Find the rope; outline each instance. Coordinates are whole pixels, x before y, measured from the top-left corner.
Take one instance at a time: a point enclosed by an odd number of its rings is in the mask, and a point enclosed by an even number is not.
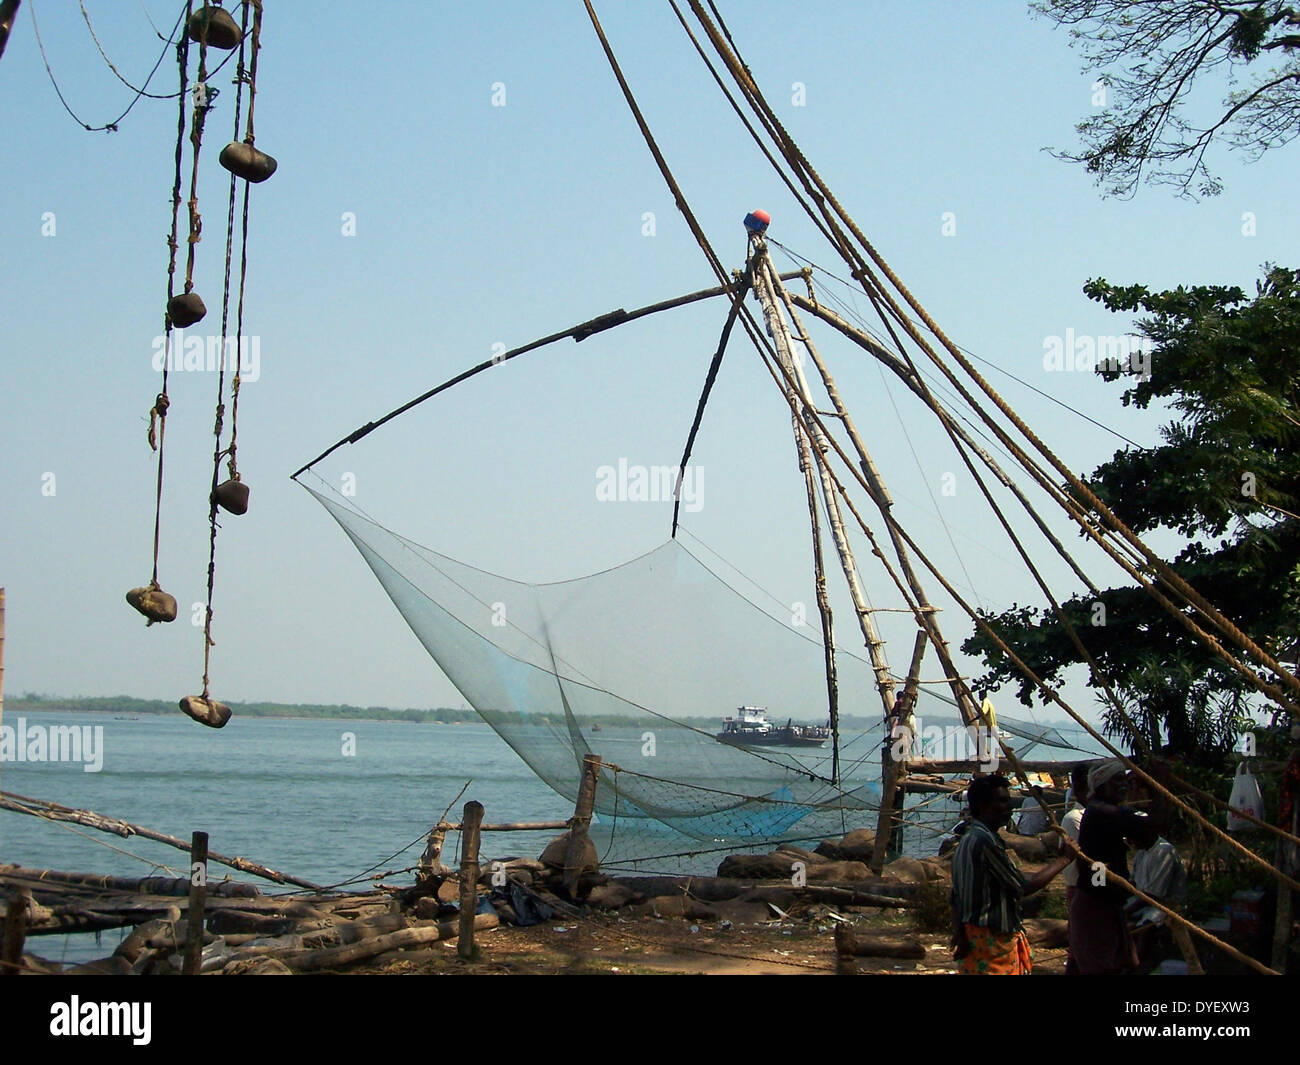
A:
[[[229,185],[221,332],[221,352],[218,360],[217,397],[214,420],[214,453],[209,506],[209,551],[205,605],[203,670],[201,698],[207,703],[209,695],[211,649],[214,645],[211,633],[212,628],[218,505],[216,493],[220,472],[220,463],[223,453],[221,442],[224,414],[224,385],[229,304],[229,287],[232,259],[235,176],[232,172]],[[235,133],[237,137],[242,93],[242,77],[244,38],[241,32],[240,57],[236,80]],[[205,64],[208,23],[205,19],[200,36],[199,84],[204,85],[206,104]],[[192,233],[186,280],[187,292],[193,284],[191,278],[194,256],[194,237]],[[192,197],[196,196],[195,187],[200,143],[196,140],[194,144],[194,170],[191,187]],[[197,117],[201,106],[196,102],[196,130],[201,139],[202,126]],[[191,198],[191,217],[196,215],[196,199]],[[246,26],[247,10],[246,5],[242,10]]]
[[[155,492],[155,520],[154,524],[152,586],[158,588],[158,563],[160,547],[160,532],[164,471],[164,451],[166,418],[170,403],[168,395],[169,372],[172,355],[173,332],[170,312],[164,312],[164,357],[162,371],[162,388],[150,413],[149,441],[151,448],[156,448],[158,457]],[[172,224],[168,240],[169,256],[167,275],[167,299],[169,305],[174,293],[178,247],[179,212],[181,201],[182,164],[188,79],[188,35],[184,33],[177,47],[177,59],[179,70],[178,113],[174,178],[172,194]],[[186,19],[193,0],[187,0],[187,11],[181,17]]]
[[[1229,843],[1229,845],[1237,849],[1254,861],[1265,868],[1269,869],[1270,873],[1294,885],[1296,884],[1279,871],[1274,869],[1266,862],[1255,855],[1214,825],[1205,820],[1199,812],[1192,809],[1185,804],[1165,788],[1160,783],[1153,780],[1148,774],[1134,766],[1128,759],[1108,743],[1099,735],[1071,708],[1060,699],[1059,695],[1047,688],[1045,684],[1034,675],[1028,668],[1010,649],[987,625],[970,607],[963,598],[958,595],[949,582],[937,570],[929,560],[925,559],[927,566],[944,585],[951,595],[958,601],[971,617],[995,639],[1003,649],[1011,658],[1016,665],[1026,676],[1030,677],[1037,686],[1044,691],[1048,693],[1050,698],[1067,710],[1071,717],[1084,726],[1087,731],[1095,737],[1102,745],[1122,759],[1142,777],[1148,781],[1156,790],[1170,798],[1174,803],[1182,808],[1199,820],[1204,821],[1209,828],[1213,832]],[[1201,633],[1198,627],[1180,612],[1170,603],[1157,593],[1153,587],[1147,582],[1131,567],[1125,567],[1133,571],[1130,573],[1140,581],[1158,600],[1165,604],[1167,609],[1176,617],[1181,621],[1188,625],[1195,633],[1200,633],[1213,648],[1224,657],[1228,658],[1239,669],[1249,674],[1251,679],[1255,679],[1254,674],[1248,670],[1234,658],[1226,653],[1213,639],[1206,634]],[[913,340],[931,355],[932,359],[943,369],[953,383],[972,406],[974,408],[979,411],[989,425],[1003,438],[1006,443],[1011,443],[1000,430],[993,421],[986,416],[965,390],[960,385],[956,380],[954,375],[942,364],[924,342],[924,340],[916,334],[914,330],[910,330]],[[875,259],[879,259],[861,234],[842,210],[829,191],[811,169],[798,151],[797,146],[793,146],[793,142],[790,141],[791,148],[790,149],[791,154],[796,154],[802,165],[806,167],[808,171],[818,183],[818,187],[824,197],[832,203],[845,219],[857,238],[867,246]],[[894,283],[909,299],[917,313],[922,315],[922,319],[935,335],[944,340],[947,346],[951,347],[951,345],[937,328],[928,318],[924,313],[923,308],[919,308],[915,301],[910,300],[910,295],[903,289],[897,279],[890,274],[891,283]],[[693,0],[692,7],[701,21],[706,23],[711,36],[717,44],[716,32],[708,22],[707,17],[703,13],[698,4]],[[761,95],[750,79],[749,84],[758,103],[755,104],[756,107],[760,106],[770,112],[765,102],[761,100]],[[992,392],[991,386],[988,386],[968,364],[964,363],[965,368],[981,382],[981,386],[987,391]],[[1266,685],[1259,681],[1256,686],[1259,686],[1269,694],[1276,692],[1275,698],[1280,698],[1281,694],[1275,687]],[[780,131],[782,136],[789,140],[788,136],[780,126],[779,121],[772,117],[772,122]],[[908,542],[917,552],[919,557],[925,557],[906,534],[902,533]],[[848,464],[848,460],[841,449],[832,441],[833,445],[839,454],[842,460]],[[1011,759],[1014,764],[1018,764],[1014,754],[1004,744],[1004,749]],[[1140,547],[1144,554],[1150,556],[1150,551],[1138,541],[1134,546]],[[738,60],[733,61],[736,57],[723,57],[728,59],[729,65],[732,65],[733,73],[735,73],[735,66]],[[1041,450],[1046,450],[1038,439],[1029,434],[1031,438]],[[1049,457],[1053,460],[1058,469],[1063,469],[1058,460],[1049,453]],[[865,528],[865,524],[855,510],[855,515],[866,531],[870,534]],[[1109,549],[1109,544],[1102,541],[1101,538],[1096,537],[1103,547]],[[867,287],[867,294],[876,302],[875,296],[871,290]],[[870,275],[864,263],[861,270],[864,275]],[[1196,608],[1208,617],[1211,616],[1199,606]],[[1136,542],[1136,538],[1129,532],[1127,537]],[[1110,552],[1114,558],[1115,556],[1117,561],[1121,561],[1111,549]],[[1071,513],[1078,521],[1078,516],[1072,509]],[[1290,706],[1284,699],[1280,699],[1284,705]],[[842,484],[839,489],[842,495],[844,490]],[[1084,522],[1080,522],[1087,529],[1090,527]],[[1281,831],[1269,826],[1273,831]],[[857,477],[860,483],[862,481],[862,477]],[[744,74],[748,77],[747,67]],[[739,75],[737,75],[737,81],[741,80]],[[853,469],[851,463],[848,468]],[[1300,685],[1300,680],[1295,682]],[[851,503],[849,509],[853,509]],[[904,322],[905,327],[909,324]],[[1007,416],[1013,417],[1012,413]],[[1295,677],[1289,678],[1294,681]],[[864,281],[864,287],[866,287],[865,280]],[[1003,402],[1001,406],[1006,406]],[[1123,712],[1122,707],[1119,712]],[[887,294],[884,298],[888,299]],[[887,319],[885,324],[888,326]],[[1027,427],[1024,431],[1028,432]],[[960,356],[957,356],[961,362]],[[849,265],[853,265],[851,261]],[[856,470],[852,471],[856,474]],[[1214,610],[1211,606],[1210,610]]]
[[[29,9],[38,46],[47,74],[64,109],[72,118],[88,132],[116,132],[121,121],[125,118],[144,95],[151,95],[140,89],[125,109],[116,119],[99,126],[92,126],[79,117],[72,109],[63,95],[54,75],[41,39],[34,8],[34,2],[29,0]],[[169,38],[143,86],[148,86],[166,54],[171,42]],[[172,38],[186,16],[184,13],[172,30]]]
[[[93,28],[83,0],[78,0],[79,6],[93,42],[107,65],[120,82],[140,96],[144,96],[153,99],[173,99],[176,94],[157,94],[149,93],[144,87],[138,88],[126,80],[121,74],[105,52]],[[166,47],[163,52],[150,75],[156,70],[166,52]],[[159,32],[155,26],[155,33]],[[168,45],[172,42],[167,40]]]
[[[798,171],[810,194],[816,193],[820,209],[833,226],[827,202],[863,249],[935,337],[997,407],[1111,529],[1130,543],[1170,588],[1176,591],[1241,649],[1270,670],[1290,689],[1300,693],[1300,679],[1290,673],[1206,600],[1126,526],[1031,430],[946,336],[866,238],[804,156],[771,109],[736,52],[725,47],[697,0],[691,0],[692,8],[755,109],[764,118],[792,168]],[[846,238],[838,242],[842,252],[857,276],[874,303],[873,283],[881,298],[901,317],[901,311],[861,257],[851,253]],[[941,368],[966,399],[992,427],[993,423],[919,334],[911,330],[914,342]],[[1295,707],[1220,648],[1211,637],[1210,647],[1240,669],[1258,688],[1283,703],[1296,714],[1300,707]],[[1177,618],[1184,616],[1170,604],[1169,609]]]

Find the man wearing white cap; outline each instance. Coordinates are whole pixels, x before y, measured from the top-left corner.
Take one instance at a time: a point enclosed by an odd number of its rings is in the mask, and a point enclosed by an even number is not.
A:
[[[1088,804],[1081,821],[1078,846],[1088,860],[1077,859],[1077,889],[1069,910],[1069,952],[1080,975],[1130,973],[1138,967],[1138,957],[1123,913],[1128,894],[1109,874],[1129,879],[1126,838],[1148,848],[1158,836],[1152,820],[1122,805],[1127,789],[1127,772],[1122,761],[1115,759],[1099,763],[1090,770],[1088,778]]]

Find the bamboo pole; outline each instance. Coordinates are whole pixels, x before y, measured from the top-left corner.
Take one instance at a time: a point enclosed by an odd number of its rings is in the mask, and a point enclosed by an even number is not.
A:
[[[755,291],[762,306],[765,319],[773,340],[778,359],[793,385],[786,385],[787,396],[798,403],[803,411],[804,430],[816,449],[816,459],[822,487],[823,504],[848,588],[876,677],[877,688],[887,717],[892,713],[894,704],[894,681],[867,603],[840,510],[837,494],[824,458],[829,446],[824,433],[806,413],[815,406],[802,369],[793,354],[789,328],[777,305],[776,296],[764,261],[755,272]]]
[[[188,934],[184,956],[183,975],[199,975],[200,969],[203,935],[204,909],[206,898],[208,843],[208,833],[196,830],[192,837],[190,871],[190,890],[188,912]]]
[[[833,617],[827,593],[817,496],[817,483],[807,433],[793,412],[791,416],[799,458],[800,469],[804,476],[810,520],[814,563],[815,593],[821,623],[828,697],[829,722],[832,733],[832,784],[839,785],[839,738],[838,683],[834,641]]]
[[[122,837],[135,835],[189,852],[191,845],[178,838],[121,820],[85,810],[80,810],[10,792],[0,791],[0,809],[23,814],[79,824]],[[207,860],[281,884],[291,884],[324,894],[326,888],[240,857],[229,857],[209,852]]]
[[[583,757],[581,780],[573,817],[569,824],[569,836],[563,876],[563,884],[570,898],[576,898],[579,883],[584,867],[584,854],[602,762],[600,755],[588,754]]]
[[[904,578],[919,608],[921,625],[925,629],[950,681],[953,695],[964,723],[968,726],[976,723],[978,715],[968,687],[961,680],[937,621],[936,614],[916,574],[892,513],[893,502],[880,474],[840,396],[834,380],[798,316],[792,298],[782,283],[764,245],[763,252],[763,266],[773,290],[780,294],[810,356],[818,370],[829,398],[856,452],[872,498],[883,518]]]
[[[473,958],[475,917],[477,906],[477,883],[479,875],[478,853],[480,840],[479,829],[485,809],[478,801],[470,801],[464,806],[462,837],[462,855],[460,871],[460,901],[458,954],[463,959]]]

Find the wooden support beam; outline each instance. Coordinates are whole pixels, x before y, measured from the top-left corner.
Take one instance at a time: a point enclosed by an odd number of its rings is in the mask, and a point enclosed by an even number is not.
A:
[[[477,909],[477,883],[479,875],[478,855],[480,840],[479,831],[485,808],[477,801],[470,801],[463,807],[462,858],[460,870],[460,901],[458,954],[461,958],[468,959],[474,956],[474,941],[475,913]]]
[[[204,907],[206,898],[208,843],[208,833],[195,830],[192,837],[190,869],[190,889],[188,913],[188,934],[184,958],[183,975],[199,975],[203,938]]]
[[[575,898],[578,888],[578,883],[585,866],[584,853],[589,840],[588,831],[594,808],[594,803],[602,761],[599,755],[589,754],[584,756],[579,790],[573,819],[569,822],[569,836],[563,876],[563,886],[571,898]]]
[[[26,933],[28,907],[31,901],[31,895],[26,889],[22,889],[9,899],[4,922],[2,954],[0,952],[0,974],[9,975],[17,975],[21,970],[21,962]]]

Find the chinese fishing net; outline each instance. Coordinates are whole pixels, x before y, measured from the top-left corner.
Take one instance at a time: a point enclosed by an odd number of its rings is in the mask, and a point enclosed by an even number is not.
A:
[[[423,646],[476,711],[551,788],[575,799],[583,756],[593,752],[605,761],[595,799],[598,813],[616,818],[651,818],[697,839],[778,838],[798,825],[801,834],[836,831],[851,812],[874,809],[879,797],[879,731],[859,733],[841,745],[841,783],[832,783],[831,741],[821,747],[735,746],[718,740],[725,718],[741,706],[766,707],[773,727],[827,722],[825,663],[818,622],[772,615],[748,601],[676,539],[617,567],[577,579],[543,584],[524,583],[471,567],[403,538],[338,499],[309,489],[349,536]],[[841,714],[877,718],[881,712],[868,662],[839,648],[837,662]]]

